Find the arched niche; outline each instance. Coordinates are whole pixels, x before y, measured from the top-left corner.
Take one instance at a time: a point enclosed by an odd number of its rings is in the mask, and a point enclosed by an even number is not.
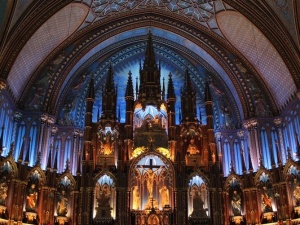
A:
[[[288,184],[287,189],[288,192],[291,193],[291,198],[295,213],[293,217],[296,218],[300,218],[300,170],[299,165],[293,162],[292,162],[290,163],[289,163],[285,166],[284,171],[285,178]]]
[[[226,194],[228,195],[227,202],[227,206],[229,209],[230,215],[234,217],[236,216],[240,216],[244,215],[244,209],[243,211],[244,206],[244,202],[243,195],[242,190],[243,192],[243,186],[242,182],[238,176],[234,175],[230,175],[226,180],[225,184]]]
[[[76,185],[76,182],[71,174],[67,172],[61,175],[58,180],[57,187],[56,206],[56,215],[62,217],[66,217],[70,216],[71,206],[70,204],[71,200],[71,192],[75,189]]]
[[[261,218],[261,223],[265,223],[274,222],[276,219],[276,215],[274,212],[277,208],[275,200],[276,200],[276,198],[273,187],[273,182],[272,177],[267,170],[263,169],[262,169],[256,174],[255,179],[256,185],[258,189],[258,193],[260,196],[261,211],[262,215]]]
[[[96,176],[95,180],[94,197],[94,215],[96,220],[99,219],[103,218],[110,219],[115,219],[116,217],[116,190],[115,186],[116,184],[116,180],[114,176],[108,171],[104,170]]]
[[[28,174],[27,179],[26,193],[25,204],[25,211],[26,211],[24,220],[28,223],[37,223],[38,219],[38,215],[37,215],[39,204],[42,202],[40,201],[41,187],[45,184],[46,178],[46,177],[44,173],[41,168],[37,166],[32,169]]]
[[[0,164],[0,218],[5,218],[6,216],[6,212],[7,208],[6,207],[10,205],[12,197],[13,189],[12,179],[17,178],[18,173],[16,165],[11,156],[9,156],[9,157],[3,160]]]
[[[161,210],[167,207],[173,208],[174,203],[174,199],[172,198],[174,189],[174,169],[170,161],[165,157],[159,153],[154,151],[150,151],[137,157],[133,162],[130,168],[129,185],[131,192],[131,197],[130,208],[133,210],[147,210],[152,208]]]
[[[188,216],[191,218],[208,218],[209,214],[209,197],[208,184],[208,180],[200,171],[194,173],[189,177],[188,190]]]

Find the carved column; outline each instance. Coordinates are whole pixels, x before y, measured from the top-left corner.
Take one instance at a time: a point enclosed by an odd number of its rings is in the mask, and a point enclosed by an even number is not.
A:
[[[281,156],[282,162],[284,165],[287,159],[287,155],[285,151],[284,142],[284,140],[282,130],[282,118],[275,118],[274,120],[274,124],[275,123],[277,127],[278,135],[279,140],[277,140],[279,149],[278,149]]]
[[[257,169],[259,165],[259,156],[258,142],[257,137],[258,139],[257,132],[257,120],[252,120],[244,123],[245,128],[249,129],[248,130],[248,140],[250,151],[251,160],[253,165],[254,169]]]

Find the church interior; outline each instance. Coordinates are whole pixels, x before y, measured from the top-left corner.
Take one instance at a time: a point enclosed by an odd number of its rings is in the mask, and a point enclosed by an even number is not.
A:
[[[33,0],[2,0],[0,6],[0,224],[11,225],[31,224],[50,225],[208,225],[300,224],[300,1],[295,0]]]

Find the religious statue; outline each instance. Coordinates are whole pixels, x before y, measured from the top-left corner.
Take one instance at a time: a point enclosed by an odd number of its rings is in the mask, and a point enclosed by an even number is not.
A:
[[[31,212],[33,211],[34,212],[36,211],[37,203],[38,193],[36,189],[36,185],[33,183],[32,183],[27,192],[26,201],[26,211]]]
[[[149,193],[149,198],[153,198],[153,187],[155,176],[157,174],[155,174],[161,167],[157,169],[154,171],[151,169],[147,170],[142,167],[141,168],[145,171],[147,178],[147,189]]]
[[[234,190],[233,193],[232,197],[231,202],[232,209],[234,216],[240,216],[241,214],[241,197],[239,193],[238,194],[237,190]]]
[[[161,195],[161,203],[162,207],[166,207],[164,206],[169,205],[169,192],[168,188],[164,185],[159,191]]]
[[[263,189],[263,191],[261,195],[262,199],[262,202],[263,212],[271,212],[273,211],[272,206],[272,200],[271,195],[268,190],[267,187],[264,186]]]
[[[7,195],[7,191],[8,189],[6,183],[1,183],[0,186],[0,205],[1,205],[5,206],[6,202]]]
[[[62,191],[58,199],[57,208],[57,212],[58,216],[66,216],[67,212],[68,212],[67,209],[68,200],[65,195],[66,194],[65,191]]]
[[[191,217],[196,218],[205,218],[207,217],[206,210],[204,208],[204,203],[202,199],[201,195],[199,191],[195,189],[194,191],[193,198],[193,211],[191,215]]]
[[[133,189],[133,204],[132,209],[135,210],[139,210],[140,204],[140,195],[138,186],[134,186]]]
[[[102,190],[100,191],[100,195],[98,199],[97,198],[99,205],[104,206],[110,206],[111,192],[109,186],[106,184],[105,183],[102,187]]]
[[[300,206],[300,186],[298,185],[297,185],[294,190],[293,192],[293,196],[295,197],[296,202],[296,206]]]
[[[192,139],[191,138],[190,143],[188,147],[187,151],[190,155],[194,155],[198,153],[199,153],[199,151],[197,147],[194,142],[194,139]]]
[[[225,129],[232,129],[234,128],[234,124],[233,124],[231,111],[228,109],[229,108],[225,106],[222,110],[222,116],[224,117],[224,121],[223,125]]]

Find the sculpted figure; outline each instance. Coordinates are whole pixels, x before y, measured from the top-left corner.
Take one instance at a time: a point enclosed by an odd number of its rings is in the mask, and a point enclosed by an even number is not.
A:
[[[26,201],[26,210],[29,211],[36,211],[38,195],[38,192],[37,192],[35,184],[33,182],[27,192]]]
[[[57,212],[58,216],[66,216],[67,212],[68,212],[67,209],[68,200],[65,195],[65,191],[62,191],[59,197],[59,199],[57,205]]]
[[[165,205],[169,205],[169,192],[168,188],[164,185],[159,191],[161,195],[161,203],[162,207],[167,206]]]
[[[7,191],[8,189],[6,183],[1,183],[0,186],[0,205],[1,205],[5,206],[7,195]]]
[[[272,206],[272,199],[270,194],[267,188],[267,187],[264,186],[263,189],[262,196],[261,194],[262,200],[262,204],[264,213],[265,212],[271,212],[273,211]]]
[[[231,203],[232,208],[234,216],[242,215],[241,214],[241,197],[239,193],[235,190],[233,192]]]
[[[133,204],[132,209],[137,210],[139,210],[140,202],[140,195],[139,191],[138,186],[134,186],[133,191]]]

